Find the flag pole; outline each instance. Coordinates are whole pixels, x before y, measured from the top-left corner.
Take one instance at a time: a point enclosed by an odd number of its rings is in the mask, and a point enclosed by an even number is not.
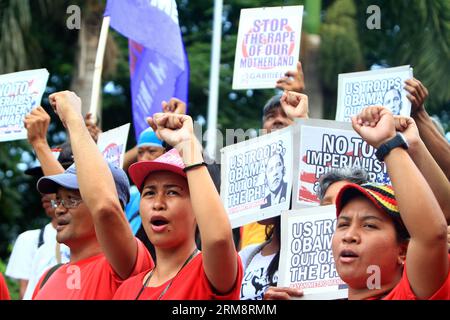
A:
[[[98,46],[95,63],[92,85],[92,89],[90,105],[89,111],[92,115],[91,119],[95,122],[97,121],[99,101],[100,97],[101,79],[102,72],[103,66],[104,55],[106,46],[110,22],[110,17],[106,15],[103,19],[99,40]]]
[[[209,91],[207,133],[207,143],[206,150],[208,155],[214,159],[215,159],[217,134],[218,102],[219,84],[220,63],[221,45],[222,23],[222,18],[223,0],[214,0],[214,14],[213,29],[212,48]]]

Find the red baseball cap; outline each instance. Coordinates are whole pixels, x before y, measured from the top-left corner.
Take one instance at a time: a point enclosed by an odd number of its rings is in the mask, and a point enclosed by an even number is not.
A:
[[[129,173],[130,177],[133,182],[138,188],[141,193],[145,180],[152,172],[161,171],[169,171],[177,174],[182,176],[186,179],[186,174],[183,170],[185,166],[183,161],[176,149],[172,149],[165,153],[156,159],[152,161],[145,161],[137,162],[130,166]]]

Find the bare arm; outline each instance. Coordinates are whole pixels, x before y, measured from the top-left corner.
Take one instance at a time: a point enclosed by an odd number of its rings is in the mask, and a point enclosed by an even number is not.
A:
[[[419,112],[413,117],[416,122],[421,137],[427,148],[442,170],[446,175],[447,179],[450,180],[450,145],[437,129],[429,116],[425,110],[420,112]]]
[[[40,106],[31,111],[24,119],[24,124],[27,131],[27,139],[32,146],[40,163],[43,172],[45,176],[58,174],[64,172],[64,168],[62,166],[54,156],[48,144],[46,136],[50,121],[50,117],[44,109]]]
[[[65,91],[50,95],[50,101],[63,123],[68,129],[71,141],[72,149],[77,169],[77,176],[81,195],[91,214],[94,222],[97,238],[111,266],[122,279],[127,278],[132,272],[137,256],[137,245],[119,201],[113,177],[106,162],[103,158],[88,130],[81,115],[81,100],[72,92]]]
[[[187,172],[187,176],[192,206],[200,232],[203,256],[203,262],[205,273],[212,286],[220,293],[229,292],[235,284],[237,275],[237,253],[234,245],[231,226],[229,220],[213,182],[205,166],[201,166]],[[155,114],[154,120],[150,120],[151,125],[157,124],[156,131],[160,138],[176,148],[182,157],[186,166],[203,162],[201,146],[194,136],[192,120],[189,116],[173,114]]]
[[[19,279],[19,296],[20,300],[22,300],[26,291],[29,281],[30,280],[23,279]]]
[[[450,181],[450,145],[437,129],[425,109],[424,103],[429,95],[427,88],[418,80],[413,78],[405,81],[405,88],[409,93],[407,96],[411,103],[411,115],[415,121],[421,137],[426,146],[435,160]]]
[[[413,119],[408,117],[394,116],[395,120],[396,130],[403,133],[409,144],[408,153],[428,183],[442,210],[448,224],[450,224],[450,183],[446,176],[428,150],[423,142],[420,138],[417,128]]]
[[[410,286],[418,298],[427,299],[441,287],[447,276],[449,268],[448,263],[446,224],[442,211],[427,182],[405,150],[400,148],[395,148],[384,158],[395,193],[402,219],[411,236],[406,257],[407,270]],[[388,110],[382,107],[367,107],[357,116],[352,119],[353,127],[368,143],[377,148],[382,144],[395,136],[395,125],[393,116]]]
[[[135,147],[134,147],[126,152],[124,156],[123,170],[127,171],[130,166],[134,163],[137,162],[138,149],[136,145]]]

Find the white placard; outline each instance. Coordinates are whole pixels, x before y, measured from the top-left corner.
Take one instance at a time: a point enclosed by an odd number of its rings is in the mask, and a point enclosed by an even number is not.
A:
[[[290,287],[302,289],[305,295],[299,299],[320,299],[322,300],[347,298],[348,294],[347,285],[342,281],[337,273],[332,253],[332,239],[336,224],[336,210],[334,205],[291,211],[283,211],[281,218],[281,229],[282,227],[278,287]]]
[[[221,197],[225,208],[228,213],[232,227],[235,228],[246,224],[280,215],[281,211],[289,208],[292,186],[293,161],[292,126],[275,132],[226,147],[221,150]]]
[[[5,141],[19,140],[27,138],[27,132],[23,123],[25,116],[35,108],[39,106],[47,84],[49,74],[46,69],[38,69],[0,75],[0,142]]]
[[[277,80],[284,76],[285,73],[290,70],[296,70],[296,66],[299,59],[303,6],[287,6],[283,7],[270,7],[246,9],[241,10],[237,43],[236,48],[233,81],[233,89],[252,89],[275,88]]]
[[[352,116],[357,114],[365,107],[375,105],[384,106],[388,108],[396,115],[400,115],[409,116],[411,111],[411,104],[407,97],[408,92],[404,88],[405,84],[404,81],[413,77],[413,73],[412,68],[408,65],[405,66],[353,73],[339,74],[338,87],[338,94],[336,120],[341,121],[350,122]]]
[[[334,170],[346,167],[358,167],[364,169],[369,173],[369,181],[386,184],[390,184],[390,181],[385,164],[377,159],[375,155],[376,149],[365,142],[353,129],[350,123],[340,122],[325,120],[307,119],[309,120],[296,120],[294,127],[295,136],[294,143],[294,187],[292,204],[294,209],[319,205],[319,200],[317,196],[319,189],[319,178],[325,173]]]
[[[98,138],[97,144],[100,151],[106,160],[117,167],[123,168],[124,156],[126,149],[127,140],[130,126],[130,122],[126,124],[121,126],[101,133]]]

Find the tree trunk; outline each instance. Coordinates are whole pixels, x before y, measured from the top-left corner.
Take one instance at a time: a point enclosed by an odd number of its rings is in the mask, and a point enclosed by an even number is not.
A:
[[[324,114],[323,109],[323,97],[319,66],[320,36],[311,34],[304,33],[302,40],[302,57],[301,61],[304,62],[303,68],[305,79],[305,92],[308,96],[309,104],[309,118],[322,119]]]
[[[100,32],[102,19],[97,12],[89,10],[82,11],[88,16],[82,16],[81,27],[79,32],[77,53],[76,58],[76,67],[71,86],[71,90],[75,92],[82,100],[82,112],[84,116],[89,111],[91,98],[93,77],[96,55]],[[100,115],[96,115],[96,119],[100,119]],[[97,110],[101,110],[100,106]]]

